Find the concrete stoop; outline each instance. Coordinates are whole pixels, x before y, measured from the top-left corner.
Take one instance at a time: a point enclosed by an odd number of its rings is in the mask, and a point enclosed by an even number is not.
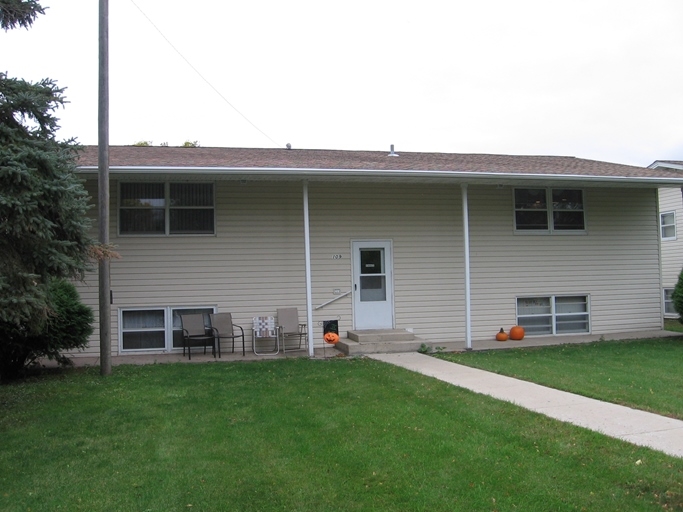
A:
[[[335,346],[335,348],[346,355],[350,356],[377,353],[393,353],[416,352],[426,342],[422,339],[418,338],[412,333],[408,331],[399,329],[380,329],[376,330],[359,330],[347,332],[347,338],[342,338]]]

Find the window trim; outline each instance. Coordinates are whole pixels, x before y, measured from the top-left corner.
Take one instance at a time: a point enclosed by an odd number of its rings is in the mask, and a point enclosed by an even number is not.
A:
[[[673,241],[677,239],[677,233],[676,214],[675,210],[671,211],[660,212],[660,237],[661,241]],[[665,227],[673,227],[674,235],[671,237],[665,237],[663,232]],[[673,215],[673,223],[665,225],[663,222],[665,215]]]
[[[193,181],[171,180],[148,181],[122,180],[118,182],[117,233],[118,237],[197,237],[216,236],[217,232],[216,225],[216,183],[212,181]],[[157,232],[151,233],[125,233],[121,231],[122,222],[121,217],[122,210],[131,209],[135,209],[135,207],[122,206],[121,193],[121,187],[125,184],[164,184],[164,233]],[[170,224],[171,210],[179,210],[181,209],[193,209],[212,210],[213,222],[213,232],[209,233],[171,233]],[[212,207],[179,207],[171,205],[171,184],[188,184],[211,185],[212,201]]]
[[[592,334],[591,307],[591,296],[587,293],[566,293],[568,294],[547,295],[539,294],[533,295],[517,296],[515,299],[515,318],[518,325],[520,325],[519,300],[530,299],[550,299],[550,313],[541,315],[522,315],[522,317],[549,317],[551,321],[551,333],[533,334],[526,334],[531,337],[538,336],[563,336],[587,334]],[[573,332],[557,332],[557,319],[569,315],[583,314],[587,315],[587,331]],[[586,303],[586,313],[557,313],[556,308],[556,299],[565,297],[585,297]]]
[[[118,355],[153,353],[170,353],[182,351],[182,347],[173,347],[173,312],[176,310],[193,309],[203,309],[210,310],[214,315],[217,311],[217,305],[203,305],[190,305],[142,306],[122,307],[118,308]],[[130,311],[164,311],[164,325],[163,329],[159,328],[137,329],[124,329],[123,324],[123,314]],[[164,348],[123,349],[123,334],[126,332],[164,332]]]
[[[513,224],[513,232],[517,235],[565,235],[574,236],[588,234],[587,225],[585,189],[583,188],[555,187],[512,187],[512,198],[513,214],[512,218]],[[540,189],[545,190],[546,197],[547,229],[518,229],[517,224],[517,211],[526,211],[516,209],[516,203],[515,190],[532,190]],[[583,215],[583,229],[555,229],[554,227],[553,190],[572,190],[581,192],[582,206],[581,211]]]

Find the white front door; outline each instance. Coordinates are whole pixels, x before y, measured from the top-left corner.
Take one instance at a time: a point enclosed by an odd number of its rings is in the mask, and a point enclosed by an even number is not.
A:
[[[391,329],[394,325],[392,262],[392,246],[391,241],[384,240],[380,241],[352,241],[353,257],[353,284],[354,328],[359,330],[364,329]]]

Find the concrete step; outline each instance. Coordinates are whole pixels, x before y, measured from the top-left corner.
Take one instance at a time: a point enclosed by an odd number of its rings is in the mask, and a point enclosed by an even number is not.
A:
[[[414,352],[420,349],[425,340],[417,338],[413,333],[404,330],[384,329],[378,330],[359,330],[347,332],[347,338],[342,338],[335,346],[336,349],[349,356],[377,353],[391,353]]]
[[[405,330],[397,329],[372,329],[370,330],[363,330],[347,331],[347,337],[351,340],[360,343],[398,342],[403,342],[416,340],[413,333]]]

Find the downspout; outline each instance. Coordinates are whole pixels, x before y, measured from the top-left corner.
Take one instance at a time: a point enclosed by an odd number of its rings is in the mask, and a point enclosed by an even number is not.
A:
[[[310,244],[309,209],[308,184],[308,180],[303,180],[303,198],[304,220],[305,263],[306,285],[306,306],[308,334],[308,347],[309,357],[314,357],[313,332],[313,316],[312,293],[311,261]]]
[[[465,264],[465,307],[466,345],[467,350],[472,350],[471,325],[471,298],[470,275],[470,246],[469,225],[468,202],[468,185],[464,182],[461,186],[462,196],[463,220],[464,254]]]

